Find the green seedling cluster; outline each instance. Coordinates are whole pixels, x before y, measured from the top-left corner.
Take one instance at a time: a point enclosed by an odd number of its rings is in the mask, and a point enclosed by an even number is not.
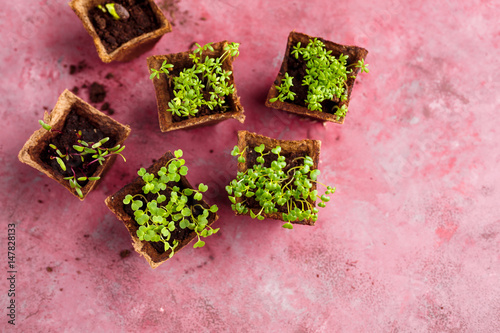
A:
[[[224,62],[229,56],[236,57],[239,55],[239,43],[227,43],[224,47],[224,53],[219,57],[214,58],[207,56],[203,59],[203,52],[208,51],[215,51],[211,42],[203,46],[196,44],[196,49],[189,55],[194,65],[189,68],[185,68],[176,76],[172,78],[174,98],[168,104],[169,108],[168,111],[175,115],[182,117],[196,116],[199,111],[200,107],[205,106],[212,110],[217,107],[221,108],[224,111],[230,107],[226,104],[226,97],[234,94],[235,90],[234,85],[229,83],[232,72],[227,70],[223,70],[222,66]],[[162,73],[168,75],[174,66],[165,60],[159,69],[151,69],[150,79],[159,78]]]
[[[226,188],[233,210],[241,214],[249,213],[252,218],[263,220],[263,214],[278,213],[280,207],[286,207],[286,213],[282,213],[282,217],[285,222],[284,228],[293,229],[291,222],[306,220],[316,221],[318,217],[318,210],[314,204],[319,198],[318,206],[323,208],[330,199],[328,195],[335,192],[336,189],[316,181],[321,171],[313,169],[314,163],[310,156],[299,157],[294,160],[302,160],[302,164],[287,168],[286,158],[281,154],[281,147],[278,146],[266,152],[265,146],[262,144],[254,148],[255,152],[259,154],[254,165],[243,172],[238,172],[237,177]],[[236,145],[231,154],[238,157],[238,163],[245,163],[244,152],[248,147],[241,151]],[[257,212],[247,206],[247,200],[252,196],[262,209]],[[270,167],[264,166],[265,161],[264,156],[269,154],[276,154],[276,159],[272,161]],[[325,194],[319,195],[317,190],[312,190],[314,182],[326,188]],[[238,201],[237,198],[244,198]]]
[[[169,257],[173,256],[180,241],[171,237],[173,232],[178,229],[189,229],[194,231],[199,240],[194,244],[194,248],[203,247],[206,243],[200,239],[214,234],[220,229],[213,229],[208,224],[208,219],[210,212],[215,213],[219,209],[215,204],[206,209],[202,204],[203,194],[209,187],[201,183],[197,189],[186,188],[182,189],[178,186],[172,184],[180,182],[182,176],[187,176],[188,169],[185,165],[185,160],[181,158],[183,154],[182,150],[178,150],[174,152],[175,158],[170,159],[165,166],[160,169],[156,175],[148,172],[142,167],[137,173],[144,181],[142,192],[134,195],[128,194],[122,202],[126,205],[130,205],[134,213],[134,219],[139,225],[137,235],[140,240],[163,243],[165,251],[171,250]],[[153,194],[155,198],[149,200],[145,197],[149,194]]]
[[[321,103],[326,100],[330,100],[338,102],[345,102],[348,97],[347,80],[349,75],[355,78],[351,65],[347,65],[348,55],[341,54],[338,58],[331,55],[332,52],[326,49],[324,43],[314,37],[304,48],[299,41],[293,48],[290,54],[297,59],[302,58],[306,63],[306,74],[302,81],[302,85],[308,87],[308,92],[307,97],[304,102],[309,110],[323,112]],[[279,93],[277,97],[270,99],[271,103],[278,101],[294,100],[295,93],[290,90],[293,86],[292,77],[285,73],[285,77],[282,81],[281,85],[276,87]],[[338,120],[346,115],[347,111],[347,107],[343,104],[342,107],[336,107],[335,114]],[[368,73],[368,65],[364,63],[364,59],[360,59],[357,63],[353,64],[356,68],[360,68],[362,72]]]
[[[78,142],[70,147],[58,147],[53,144],[49,144],[50,159],[55,159],[63,172],[71,170],[71,176],[63,178],[69,181],[70,187],[74,189],[80,198],[84,196],[81,190],[82,186],[79,182],[96,181],[101,177],[94,177],[86,175],[88,167],[96,162],[102,165],[106,159],[113,155],[119,155],[126,161],[125,157],[120,153],[124,150],[125,146],[117,145],[108,149],[102,146],[109,141],[109,137],[106,137],[97,142],[87,142],[82,139],[82,132],[78,131],[76,134]],[[40,120],[39,123],[45,130],[54,131],[51,126]],[[75,158],[81,160],[81,167],[77,169],[73,168]],[[82,174],[84,176],[78,176]]]

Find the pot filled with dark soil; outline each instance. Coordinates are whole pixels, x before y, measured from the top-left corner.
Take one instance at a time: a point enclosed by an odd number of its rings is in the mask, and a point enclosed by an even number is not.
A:
[[[266,106],[314,118],[320,120],[343,124],[348,108],[350,98],[356,77],[360,70],[368,72],[367,66],[364,62],[368,51],[360,47],[337,44],[323,39],[313,37],[297,32],[291,32],[288,38],[287,46],[283,62],[277,77],[269,91],[266,102]]]
[[[123,156],[124,142],[130,132],[130,128],[114,120],[93,107],[66,89],[59,98],[54,108],[50,113],[46,112],[43,121],[40,121],[42,127],[33,134],[23,147],[18,156],[20,161],[33,167],[60,183],[74,195],[83,200],[91,190],[95,188],[106,172],[114,162],[118,155]]]
[[[233,209],[237,215],[247,215],[260,220],[267,218],[285,221],[283,227],[293,229],[292,224],[314,225],[317,217],[316,199],[322,200],[317,206],[324,207],[325,202],[329,201],[327,194],[333,193],[336,189],[322,184],[317,181],[319,173],[318,167],[321,141],[315,140],[302,140],[298,141],[278,140],[246,131],[238,131],[238,144],[233,150],[232,155],[238,157],[238,176],[226,187]],[[324,195],[318,193],[318,183],[327,188]]]
[[[146,259],[152,268],[155,268],[167,260],[193,240],[197,240],[193,247],[203,247],[205,243],[201,238],[210,236],[218,231],[210,226],[218,219],[217,213],[217,205],[209,206],[201,194],[209,188],[202,183],[196,188],[191,185],[185,176],[187,172],[187,168],[181,158],[183,152],[179,150],[173,153],[168,152],[147,169],[141,168],[138,172],[139,176],[134,181],[106,199],[106,205],[124,224],[131,236],[134,249]]]
[[[233,60],[238,54],[238,43],[222,42],[199,46],[192,52],[187,52],[165,55],[152,56],[148,58],[148,64],[155,89],[157,102],[160,127],[162,132],[213,124],[232,118],[236,119],[243,123],[245,118],[243,109],[235,87],[233,73]]]
[[[72,0],[69,4],[80,19],[87,31],[93,39],[99,56],[103,62],[120,61],[129,61],[154,47],[154,46],[164,34],[171,31],[171,26],[159,8],[153,0],[117,0],[113,2],[104,0]]]

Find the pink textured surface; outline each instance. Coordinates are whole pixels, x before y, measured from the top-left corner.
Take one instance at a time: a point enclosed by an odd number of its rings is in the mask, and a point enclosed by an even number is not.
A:
[[[419,332],[500,332],[500,187],[498,143],[500,139],[498,62],[500,2],[477,0],[454,2],[385,0],[367,1],[249,1],[241,0],[165,1],[175,26],[150,53],[127,64],[101,64],[90,38],[63,0],[15,0],[0,12],[2,38],[0,95],[2,127],[0,134],[1,263],[5,272],[7,223],[17,223],[17,330],[24,332]],[[188,247],[154,272],[136,252],[123,259],[118,253],[131,247],[127,230],[104,205],[104,199],[134,178],[135,171],[163,153],[178,148],[184,149],[192,183],[203,182],[210,186],[209,202],[220,205],[219,233],[198,250]],[[62,90],[95,81],[105,84],[115,119],[132,127],[126,150],[127,164],[118,160],[101,185],[82,203],[39,172],[18,162],[16,155],[42,116],[44,107],[52,108]],[[282,139],[322,139],[321,180],[338,188],[327,208],[322,210],[316,227],[297,226],[291,231],[282,229],[279,223],[234,216],[224,195],[224,186],[236,173],[236,163],[229,153],[241,128]],[[241,56],[234,62],[235,77],[247,118],[244,125],[232,120],[211,127],[166,133],[159,131],[153,87],[148,78],[145,56],[186,50],[192,42],[203,43],[225,39],[241,43]],[[369,49],[370,74],[360,76],[353,94],[345,125],[323,124],[264,107],[264,98],[277,73],[291,29],[345,44],[355,44]],[[7,329],[7,280],[1,275],[1,330]],[[69,75],[69,65],[85,60],[90,67],[75,75]],[[89,100],[85,88],[78,95]]]

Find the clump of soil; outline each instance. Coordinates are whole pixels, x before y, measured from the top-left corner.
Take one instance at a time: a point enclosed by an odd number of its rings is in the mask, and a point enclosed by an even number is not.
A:
[[[90,85],[89,90],[89,97],[91,102],[94,103],[99,103],[103,102],[106,96],[106,91],[103,85],[100,84],[96,82],[94,82]]]
[[[129,256],[130,256],[131,253],[130,250],[126,249],[124,251],[123,249],[120,253],[120,257],[123,259]]]
[[[88,66],[84,59],[76,65],[70,65],[70,67],[69,74],[72,75],[77,74],[81,72],[87,68]]]

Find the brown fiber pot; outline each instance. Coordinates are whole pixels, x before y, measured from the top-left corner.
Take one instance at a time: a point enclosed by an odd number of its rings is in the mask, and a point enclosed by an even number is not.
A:
[[[168,260],[171,250],[162,253],[153,247],[150,242],[138,240],[137,231],[139,227],[134,218],[125,211],[125,206],[123,200],[127,194],[135,195],[142,192],[142,188],[145,184],[141,177],[137,177],[133,182],[127,185],[114,194],[108,197],[105,202],[109,209],[122,221],[129,232],[132,239],[132,244],[136,252],[145,257],[145,258],[153,269]],[[147,172],[156,174],[170,160],[175,156],[169,151],[151,166],[147,168]],[[175,251],[176,253],[196,238],[196,233],[192,230],[185,239],[181,241]],[[212,225],[218,218],[218,214],[210,212],[207,225]],[[185,188],[193,188],[185,176],[181,176],[180,184]],[[202,206],[207,208],[211,207],[202,199]]]
[[[297,153],[303,156],[310,156],[314,161],[313,169],[318,169],[321,141],[317,140],[311,140],[307,139],[298,141],[278,140],[254,133],[246,131],[238,131],[238,147],[240,151],[246,150],[245,151],[242,156],[246,159],[244,163],[238,162],[238,172],[245,172],[253,165],[249,165],[247,156],[248,154],[248,149],[244,150],[247,147],[252,149],[259,145],[264,144],[266,148],[265,151],[269,151],[277,146],[281,146],[281,155],[286,155],[293,152]],[[277,213],[262,214],[264,217],[283,221],[281,212],[275,212]],[[311,219],[302,221],[290,222],[296,224],[300,224],[313,226],[315,223]],[[251,208],[256,215],[259,212],[260,208]],[[236,197],[236,202],[242,202],[243,198]],[[316,190],[316,184],[313,184],[312,190]],[[314,202],[310,201],[314,206],[316,206]],[[248,213],[242,215],[250,215],[249,211]],[[240,215],[238,212],[236,215]]]
[[[269,100],[278,96],[280,94],[275,87],[280,85],[288,69],[287,63],[294,46],[299,42],[304,46],[308,44],[310,40],[315,38],[302,33],[292,31],[289,35],[285,55],[278,75],[269,91],[265,105],[272,108],[283,110],[317,119],[323,121],[333,122],[343,124],[344,122],[344,116],[337,120],[337,116],[331,113],[319,111],[311,111],[306,107],[295,104],[291,101],[282,102],[278,100],[272,103]],[[360,47],[337,44],[318,37],[325,45],[326,49],[332,51],[332,55],[336,57],[340,56],[341,54],[348,55],[347,65],[353,64],[366,57],[369,52],[365,49]],[[348,107],[355,79],[348,75],[347,83],[348,97],[346,101],[338,103],[338,106],[346,105]],[[360,69],[354,68],[353,74],[357,74]]]
[[[108,63],[114,61],[120,61],[124,62],[129,61],[152,49],[162,36],[172,30],[171,26],[160,9],[153,0],[147,0],[160,23],[160,28],[156,30],[144,34],[134,38],[125,43],[110,53],[106,49],[102,43],[88,15],[89,10],[99,5],[103,5],[112,2],[107,0],[72,0],[69,5],[80,19],[83,23],[84,27],[92,38],[99,56],[103,62]]]
[[[233,74],[231,74],[229,84],[233,84],[235,88],[235,93],[229,96],[227,103],[230,107],[230,111],[224,113],[207,115],[191,118],[177,122],[173,122],[172,113],[167,111],[169,108],[168,103],[173,97],[173,85],[170,78],[164,74],[160,74],[160,79],[154,78],[153,81],[157,100],[159,121],[161,131],[165,132],[185,128],[190,128],[214,124],[232,118],[236,119],[243,124],[245,118],[244,111],[237,93]],[[174,64],[174,69],[181,69],[193,66],[192,60],[189,57],[190,51],[180,53],[164,55],[152,56],[147,59],[149,69],[153,68],[159,70],[162,64],[165,60],[170,64]],[[214,48],[214,52],[207,51],[203,53],[203,59],[205,56],[216,57],[221,56],[224,52],[223,48],[227,41],[211,44]],[[233,57],[229,56],[224,62],[222,67],[224,70],[233,71]]]
[[[123,125],[93,107],[66,89],[60,96],[53,110],[49,113],[45,111],[44,122],[51,126],[55,130],[61,130],[65,123],[67,117],[73,106],[77,107],[80,116],[85,117],[88,121],[92,123],[108,136],[114,138],[117,144],[122,145],[130,133],[130,129],[128,125]],[[50,139],[60,134],[56,132],[50,132],[42,128],[40,128],[29,138],[19,153],[18,157],[20,161],[40,171],[55,180],[70,191],[74,195],[83,200],[90,191],[95,188],[100,181],[89,181],[81,190],[84,198],[80,198],[74,189],[70,187],[69,183],[58,170],[54,169],[42,161],[41,154],[47,149]],[[115,161],[117,155],[112,155],[102,164],[92,176],[102,178],[106,172]]]

